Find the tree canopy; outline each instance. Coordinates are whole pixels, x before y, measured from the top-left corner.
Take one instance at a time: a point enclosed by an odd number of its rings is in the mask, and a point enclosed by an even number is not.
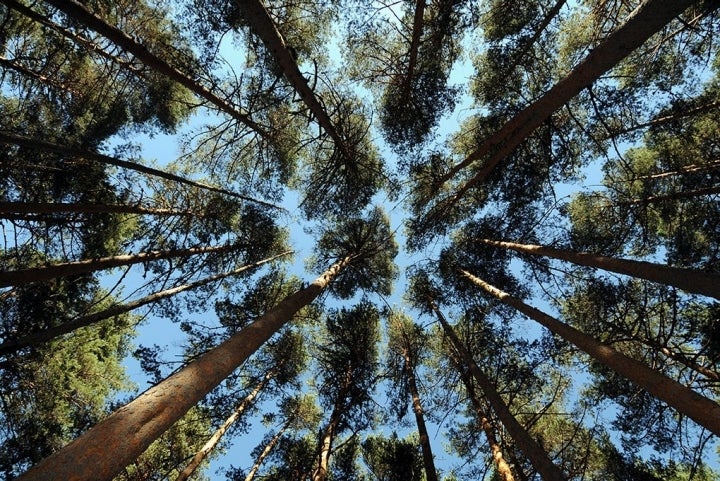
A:
[[[227,0],[0,0],[0,478],[10,480],[434,480],[720,480],[720,50],[717,0],[484,0]]]

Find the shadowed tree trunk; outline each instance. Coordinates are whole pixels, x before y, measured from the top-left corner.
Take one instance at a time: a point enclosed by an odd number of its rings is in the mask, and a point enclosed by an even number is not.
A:
[[[174,216],[188,216],[203,217],[203,213],[197,213],[192,211],[161,208],[144,207],[139,205],[117,205],[95,204],[71,203],[15,202],[0,202],[0,217],[9,218],[7,214],[42,214],[65,213],[122,213],[143,215]]]
[[[642,261],[600,256],[583,252],[579,252],[536,245],[524,244],[486,239],[477,239],[478,241],[489,245],[513,250],[521,253],[554,258],[571,262],[576,264],[605,270],[672,286],[690,292],[704,295],[720,299],[720,275],[691,269],[675,267]]]
[[[223,194],[279,210],[285,210],[271,203],[256,199],[234,192],[184,178],[180,176],[142,165],[134,162],[119,159],[95,152],[64,146],[36,139],[0,131],[0,143],[5,144],[16,145],[36,151],[56,153],[78,159],[89,160],[130,170],[186,185]]]
[[[238,248],[234,245],[221,245],[223,246],[205,247],[159,251],[153,251],[144,253],[113,256],[95,259],[88,259],[45,266],[5,272],[0,272],[0,287],[25,284],[27,283],[51,280],[57,278],[85,274],[100,270],[157,260],[181,257],[188,257],[193,255],[211,253],[226,253]]]
[[[688,388],[639,361],[628,357],[591,337],[508,294],[500,290],[462,269],[458,271],[477,286],[549,329],[553,333],[582,350],[598,362],[608,367],[634,383],[715,434],[720,436],[720,405]]]
[[[266,458],[270,453],[282,436],[286,430],[287,430],[294,420],[290,417],[282,426],[278,432],[274,435],[270,441],[265,447],[258,457],[245,479],[245,481],[252,481],[260,467]]]
[[[140,299],[124,304],[113,306],[103,310],[76,318],[57,326],[35,333],[28,335],[16,340],[3,342],[0,346],[0,355],[5,355],[26,346],[35,346],[59,336],[73,331],[79,328],[88,326],[99,321],[131,311],[137,308],[172,296],[184,291],[193,289],[207,284],[211,282],[233,276],[276,259],[292,253],[291,250],[277,255],[239,268],[232,271],[211,276],[195,282],[178,286],[148,295]]]
[[[48,0],[48,2],[70,17],[82,23],[110,40],[136,57],[149,67],[177,82],[240,122],[264,138],[269,139],[270,135],[264,128],[250,119],[248,115],[240,111],[218,96],[162,59],[152,53],[126,33],[114,26],[109,24],[89,10],[82,4],[74,0]]]
[[[432,307],[446,334],[450,340],[453,347],[480,387],[492,408],[518,447],[525,455],[545,481],[566,481],[566,477],[558,467],[553,463],[540,445],[536,442],[511,413],[508,407],[502,399],[490,380],[479,368],[466,348],[433,301]]]
[[[295,313],[318,297],[333,279],[354,259],[349,255],[333,265],[307,287],[287,297],[271,310],[218,346],[198,358],[182,369],[146,391],[137,398],[119,409],[59,451],[49,456],[17,479],[24,481],[45,481],[52,478],[70,481],[109,481],[145,450],[148,446],[231,373],[292,318]]]
[[[720,193],[720,186],[712,186],[697,189],[660,195],[639,199],[635,199],[628,201],[618,202],[619,205],[644,205],[663,201],[684,199],[704,196],[716,194]]]

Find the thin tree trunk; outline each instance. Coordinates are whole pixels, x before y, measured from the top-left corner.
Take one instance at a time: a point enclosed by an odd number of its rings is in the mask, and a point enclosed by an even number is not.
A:
[[[312,481],[326,481],[329,467],[329,461],[332,451],[332,447],[336,433],[342,414],[339,408],[339,403],[336,403],[330,418],[330,422],[325,430],[321,441],[320,452],[318,458],[318,465],[312,475]]]
[[[248,115],[236,109],[225,100],[215,94],[162,59],[152,53],[143,45],[137,42],[129,35],[96,15],[76,0],[46,0],[51,4],[71,18],[77,20],[110,40],[136,57],[149,67],[177,82],[214,105],[264,138],[270,139],[270,134],[261,126],[250,119]]]
[[[426,481],[438,481],[437,471],[436,470],[428,433],[421,404],[415,376],[414,368],[406,349],[403,354],[404,360],[404,368],[408,383],[410,392],[412,399],[413,409],[418,429],[419,439],[423,457],[423,461],[426,477]]]
[[[514,250],[521,253],[554,258],[571,262],[579,265],[596,268],[668,285],[690,292],[720,299],[720,275],[691,269],[670,266],[641,261],[601,256],[583,252],[579,252],[536,245],[524,244],[486,239],[476,239],[480,242],[497,247]]]
[[[179,257],[188,257],[193,255],[209,253],[219,253],[230,252],[238,247],[234,245],[221,245],[223,246],[203,247],[162,251],[153,251],[142,253],[113,256],[95,259],[88,259],[38,267],[4,272],[0,272],[0,287],[3,287],[50,280],[57,278],[84,274],[111,268],[164,259]]]
[[[14,70],[23,76],[31,78],[51,87],[58,89],[69,94],[80,95],[77,91],[65,85],[59,83],[43,75],[1,55],[0,56],[0,66]]]
[[[426,0],[416,0],[413,21],[413,25],[411,41],[408,56],[408,64],[403,83],[403,91],[402,95],[406,100],[411,90],[412,82],[416,67],[419,47],[424,25],[424,13],[426,4]]]
[[[530,461],[533,466],[545,481],[563,481],[567,479],[560,469],[552,462],[545,451],[529,434],[512,414],[490,380],[479,368],[465,346],[445,319],[443,314],[436,305],[432,303],[433,309],[451,343],[482,390],[486,398],[500,420],[518,447]]]
[[[711,110],[720,106],[720,102],[710,102],[712,103],[702,105],[679,112],[655,118],[647,122],[614,131],[602,139],[605,140],[640,129],[657,126],[680,119],[688,117]]]
[[[515,481],[511,468],[504,458],[501,447],[495,434],[495,429],[480,401],[477,396],[477,394],[468,374],[460,365],[459,360],[455,359],[453,363],[456,367],[460,375],[469,397],[477,415],[482,428],[486,436],[496,470],[500,477],[501,481]]]
[[[684,353],[675,351],[660,343],[651,339],[643,339],[638,342],[658,351],[668,358],[669,358],[678,362],[690,369],[712,381],[720,381],[720,375],[719,373],[700,364],[687,357]]]
[[[293,421],[293,419],[291,418],[285,422],[281,428],[273,437],[260,454],[257,459],[247,476],[246,475],[245,481],[252,481],[254,478],[257,472],[267,456],[268,456],[277,443]]]
[[[591,51],[581,63],[547,92],[511,119],[493,135],[486,140],[464,160],[449,170],[439,182],[443,183],[455,176],[458,172],[490,154],[478,172],[469,180],[462,185],[454,197],[455,201],[474,185],[485,180],[502,160],[506,157],[554,112],[599,78],[690,6],[698,2],[695,0],[647,0],[632,12],[624,23]]]
[[[487,292],[531,318],[568,342],[574,345],[597,361],[615,371],[688,417],[715,434],[720,436],[720,405],[644,364],[621,353],[601,343],[595,339],[504,292],[476,277],[465,270],[459,269],[460,273]]]
[[[647,197],[648,198],[637,199],[629,200],[631,201],[618,202],[619,205],[645,205],[670,200],[678,200],[716,194],[720,193],[720,186],[712,186],[679,192]]]
[[[635,178],[624,180],[614,180],[613,183],[622,182],[630,183],[639,180],[650,180],[691,173],[710,171],[720,168],[720,161],[716,160],[707,163],[688,165],[681,167],[677,170],[658,173],[635,177]]]
[[[78,317],[62,324],[28,335],[16,340],[3,342],[0,346],[0,355],[5,355],[27,346],[35,346],[53,339],[61,335],[66,334],[80,328],[88,326],[105,319],[132,311],[137,308],[175,295],[181,292],[199,287],[228,277],[237,275],[245,271],[292,253],[294,251],[287,251],[260,261],[239,268],[232,271],[219,274],[205,278],[195,282],[182,285],[154,293],[131,302],[110,307],[94,313]]]
[[[42,214],[65,213],[122,213],[144,215],[199,217],[204,217],[204,214],[186,210],[144,207],[139,205],[118,205],[96,204],[74,203],[55,203],[33,202],[0,202],[0,216],[6,219],[8,214]]]
[[[0,132],[0,143],[20,146],[35,151],[56,153],[70,157],[89,160],[138,172],[155,177],[206,190],[216,192],[258,204],[278,210],[284,210],[283,208],[271,203],[260,200],[221,188],[184,178],[180,176],[142,165],[134,162],[119,159],[98,153],[76,148],[68,147],[37,139],[4,132]]]
[[[345,141],[340,134],[324,107],[318,99],[305,78],[300,71],[296,60],[291,53],[282,36],[261,0],[235,0],[252,31],[260,38],[283,72],[286,78],[315,117],[318,123],[328,134],[333,140],[336,146],[343,154],[345,161],[353,160],[349,152]]]
[[[193,474],[208,455],[217,445],[227,431],[241,416],[270,381],[278,372],[278,368],[273,368],[260,380],[252,391],[244,398],[240,404],[215,432],[194,456],[182,472],[181,471],[175,481],[186,481]]]
[[[295,313],[318,297],[330,282],[353,260],[355,256],[348,256],[337,262],[305,288],[287,297],[265,314],[220,345],[204,354],[182,369],[151,388],[137,398],[118,410],[63,448],[42,461],[18,479],[18,481],[44,481],[48,479],[61,479],[65,481],[109,481],[138,456],[159,436],[218,385],[275,333],[293,318]]]

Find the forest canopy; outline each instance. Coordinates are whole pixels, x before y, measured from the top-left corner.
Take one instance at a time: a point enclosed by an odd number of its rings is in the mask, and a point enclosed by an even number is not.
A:
[[[244,480],[325,481],[581,480],[720,481],[720,60],[718,0],[485,0],[132,0],[0,0],[0,478],[6,480]]]

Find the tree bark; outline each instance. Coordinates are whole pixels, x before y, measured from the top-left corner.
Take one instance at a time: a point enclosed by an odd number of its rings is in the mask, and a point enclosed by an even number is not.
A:
[[[710,187],[706,187],[685,191],[653,196],[645,198],[632,200],[618,203],[620,205],[645,205],[658,202],[672,200],[678,200],[716,194],[720,193],[720,186],[712,186]]]
[[[601,256],[583,252],[579,252],[536,245],[523,244],[487,239],[476,239],[480,242],[497,247],[509,249],[526,254],[549,257],[568,261],[579,265],[601,269],[675,287],[686,291],[720,299],[720,275],[691,269],[670,266],[641,261]]]
[[[418,429],[419,439],[423,457],[423,463],[426,475],[426,481],[438,481],[438,478],[431,447],[430,440],[425,422],[415,375],[414,368],[406,349],[403,354],[405,374],[408,380],[409,389],[412,399],[413,409]]]
[[[591,337],[508,294],[494,287],[463,269],[459,269],[459,272],[477,286],[544,326],[566,341],[574,345],[600,363],[615,371],[686,416],[715,434],[720,436],[720,405],[672,379],[636,360],[628,357]]]
[[[264,138],[270,139],[270,134],[261,126],[250,119],[248,115],[236,109],[225,100],[221,98],[162,59],[153,54],[144,46],[136,41],[130,36],[116,27],[109,24],[89,10],[82,4],[75,0],[46,0],[51,4],[67,15],[99,33],[136,57],[149,67],[177,82],[240,122]]]
[[[565,481],[567,477],[562,472],[550,459],[545,451],[520,424],[510,411],[490,380],[479,368],[465,346],[445,319],[443,314],[436,305],[432,303],[433,309],[452,345],[482,390],[486,398],[500,420],[521,451],[525,454],[533,466],[545,481]]]
[[[179,257],[188,257],[193,255],[209,253],[219,253],[230,252],[238,247],[234,245],[220,245],[222,246],[203,247],[162,251],[152,251],[143,253],[113,256],[95,259],[88,259],[38,267],[4,272],[0,272],[0,287],[3,287],[50,280],[57,278],[84,274],[106,269],[163,259]]]
[[[285,422],[281,428],[273,437],[260,454],[257,459],[247,476],[246,475],[245,481],[252,481],[254,478],[257,472],[267,456],[268,456],[277,443],[293,421],[293,419],[291,418]]]
[[[353,160],[345,142],[326,110],[320,102],[300,71],[296,60],[290,52],[282,36],[261,0],[235,0],[252,31],[261,39],[283,72],[286,78],[315,117],[318,123],[329,135],[348,162]]]
[[[495,434],[495,428],[489,418],[478,397],[474,387],[466,371],[462,369],[460,363],[456,360],[454,363],[460,375],[474,409],[478,417],[478,420],[486,436],[496,470],[500,477],[501,481],[515,481],[511,468],[504,458],[501,447]]]
[[[416,0],[413,21],[413,25],[411,41],[408,56],[408,66],[404,77],[402,97],[407,99],[411,90],[412,82],[416,67],[419,47],[424,25],[424,13],[426,4],[426,0]]]
[[[277,375],[278,369],[274,368],[267,372],[264,377],[260,380],[252,391],[244,398],[240,404],[215,432],[194,456],[182,472],[181,471],[175,481],[187,481],[193,474],[208,455],[218,444],[228,429],[235,423],[261,392],[273,377]]]
[[[463,184],[453,198],[455,202],[474,185],[485,180],[502,160],[506,157],[554,112],[599,78],[690,6],[698,2],[694,0],[646,0],[635,10],[621,26],[591,51],[583,61],[547,92],[511,119],[493,135],[486,140],[464,160],[449,170],[442,178],[440,183],[444,183],[453,177],[461,170],[489,155],[480,169],[472,178]]]
[[[35,151],[56,153],[70,157],[89,160],[138,172],[155,177],[202,189],[219,193],[251,202],[279,210],[285,210],[274,204],[260,200],[221,188],[184,178],[180,176],[142,165],[134,162],[119,159],[102,154],[56,144],[36,139],[0,131],[0,143],[20,146]]]
[[[205,285],[211,282],[233,276],[281,257],[292,253],[292,251],[287,251],[277,255],[239,268],[232,271],[219,274],[205,278],[195,282],[160,291],[131,302],[110,307],[94,313],[78,317],[63,324],[30,334],[16,340],[3,342],[0,346],[0,355],[6,355],[23,347],[35,346],[53,339],[61,335],[66,334],[80,328],[88,326],[105,319],[132,311],[137,308],[172,296],[181,292]]]
[[[138,456],[158,437],[231,373],[292,318],[295,313],[318,297],[330,282],[353,260],[354,256],[348,256],[337,262],[305,288],[283,299],[280,303],[229,339],[200,357],[115,412],[59,451],[53,454],[19,477],[17,481],[45,481],[49,479],[57,479],[65,481],[109,481]]]

